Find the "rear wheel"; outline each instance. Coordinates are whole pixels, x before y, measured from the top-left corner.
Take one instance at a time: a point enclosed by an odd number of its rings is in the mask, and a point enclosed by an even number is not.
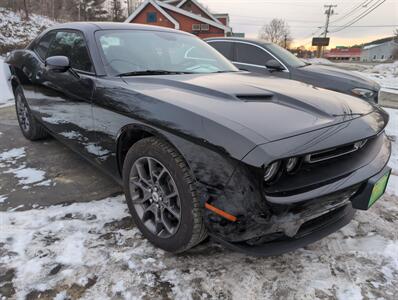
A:
[[[32,140],[37,140],[47,138],[49,135],[43,126],[39,123],[37,121],[31,113],[23,93],[22,89],[19,85],[14,91],[16,111],[18,122],[21,130],[23,134],[27,139]]]
[[[185,162],[179,153],[169,144],[157,138],[151,137],[142,140],[133,145],[126,157],[123,170],[123,178],[127,202],[131,213],[136,224],[146,238],[155,245],[167,251],[178,253],[184,251],[196,245],[206,237],[206,232],[203,221],[196,190],[194,186],[194,181]]]

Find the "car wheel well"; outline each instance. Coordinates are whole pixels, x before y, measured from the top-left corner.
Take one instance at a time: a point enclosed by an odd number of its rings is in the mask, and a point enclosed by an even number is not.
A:
[[[117,150],[118,160],[119,170],[120,174],[121,174],[123,167],[124,161],[129,150],[134,144],[143,139],[146,138],[154,136],[153,134],[147,131],[140,129],[133,129],[129,130],[125,130],[120,136],[118,140],[118,152]]]

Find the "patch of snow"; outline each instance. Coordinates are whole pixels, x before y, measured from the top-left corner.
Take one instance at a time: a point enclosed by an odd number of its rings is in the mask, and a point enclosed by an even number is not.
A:
[[[56,261],[62,264],[71,266],[76,265],[80,265],[84,264],[84,258],[86,251],[84,244],[85,239],[86,235],[81,232],[77,232],[70,235],[64,240],[65,246],[62,253],[56,258]]]
[[[8,162],[12,162],[21,158],[25,157],[25,150],[22,146],[21,148],[16,148],[0,153],[0,162],[4,161]]]
[[[65,291],[59,293],[55,296],[54,300],[64,300],[71,299],[68,296],[67,292]]]
[[[70,131],[68,132],[62,132],[59,134],[65,137],[65,138],[72,139],[78,139],[82,137],[82,135],[78,132],[74,131]]]
[[[386,192],[392,195],[398,196],[398,109],[384,108],[388,113],[390,117],[389,123],[386,128],[386,134],[391,137],[391,142],[392,150],[389,165],[392,169],[392,174],[390,177]]]
[[[34,183],[38,183],[44,180],[45,180],[45,173],[44,171],[32,168],[27,168],[26,165],[23,165],[18,168],[14,169],[10,169],[4,172],[5,173],[10,173],[14,174],[15,177],[19,179],[18,185],[29,185]]]
[[[4,203],[7,199],[8,197],[5,195],[0,195],[0,204]]]
[[[85,147],[88,152],[92,154],[101,156],[106,155],[110,153],[108,150],[104,149],[100,146],[96,144],[92,143],[88,143]]]
[[[25,150],[22,146],[21,148],[16,148],[0,153],[0,168],[5,168],[4,174],[13,174],[14,177],[18,179],[18,185],[23,185],[22,189],[29,189],[32,184],[39,186],[52,186],[52,180],[46,179],[44,171],[35,168],[29,167],[24,163],[18,165],[18,161],[26,156]]]
[[[0,108],[3,107],[13,104],[13,95],[8,78],[9,79],[11,75],[10,72],[9,67],[4,63],[3,58],[0,57]]]
[[[386,191],[386,193],[391,195],[398,196],[398,176],[393,174],[391,174],[389,180]]]

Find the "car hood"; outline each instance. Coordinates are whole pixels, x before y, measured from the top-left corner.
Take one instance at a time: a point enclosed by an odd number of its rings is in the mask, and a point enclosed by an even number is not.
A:
[[[329,77],[329,81],[333,76],[333,81],[340,81],[345,83],[343,84],[348,84],[352,85],[352,88],[365,88],[377,91],[380,89],[380,86],[374,81],[363,76],[362,75],[352,71],[344,70],[329,66],[321,65],[309,65],[299,69],[300,71],[310,75],[311,73],[314,78],[319,80],[319,76]]]
[[[122,78],[136,94],[144,100],[153,99],[179,107],[184,111],[188,111],[222,125],[231,127],[235,130],[254,132],[263,138],[258,143],[276,140],[348,121],[368,114],[378,108],[366,102],[351,96],[322,89],[295,81],[271,77],[256,76],[245,72],[230,73],[183,75],[155,76],[126,77]]]

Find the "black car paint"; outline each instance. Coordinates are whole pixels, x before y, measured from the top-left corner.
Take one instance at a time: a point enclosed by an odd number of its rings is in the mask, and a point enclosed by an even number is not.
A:
[[[96,73],[76,72],[54,73],[46,69],[42,60],[33,52],[34,42],[26,49],[12,52],[6,59],[11,68],[13,86],[21,84],[31,111],[57,138],[109,174],[120,184],[123,154],[132,143],[145,136],[154,135],[167,140],[183,155],[196,179],[203,206],[207,202],[238,217],[238,222],[230,222],[204,209],[204,217],[209,233],[227,242],[241,242],[251,239],[259,239],[266,234],[283,231],[287,236],[294,236],[305,221],[317,215],[336,209],[342,205],[334,197],[330,203],[330,194],[361,185],[384,170],[390,155],[390,145],[384,133],[389,116],[381,109],[355,98],[293,81],[275,78],[265,78],[244,72],[220,74],[203,74],[159,76],[111,77],[106,75],[94,37],[95,31],[111,29],[170,30],[163,28],[125,24],[111,24],[73,23],[58,26],[50,30],[64,29],[79,30],[84,34]],[[304,168],[299,176],[282,174],[287,179],[275,186],[264,186],[262,181],[263,167],[275,160],[304,155],[319,150],[351,143],[367,138],[371,140],[362,152],[350,155],[330,165]],[[317,198],[325,200],[312,205]],[[306,207],[300,211],[297,206]]]
[[[351,91],[355,88],[361,88],[371,90],[375,92],[375,96],[371,100],[377,103],[378,99],[377,97],[380,87],[377,83],[359,74],[353,72],[340,69],[331,66],[321,65],[315,65],[309,64],[302,67],[296,67],[291,65],[271,49],[268,46],[269,43],[259,40],[253,39],[231,38],[209,38],[205,41],[212,45],[213,42],[218,42],[220,41],[234,44],[240,42],[247,43],[266,50],[267,54],[271,54],[280,62],[282,62],[287,69],[280,71],[267,69],[265,66],[267,62],[265,58],[262,66],[249,65],[245,64],[241,64],[233,60],[233,62],[238,68],[264,75],[270,75],[279,77],[292,79],[319,87],[355,96]],[[365,98],[364,98],[364,100],[370,100]]]

